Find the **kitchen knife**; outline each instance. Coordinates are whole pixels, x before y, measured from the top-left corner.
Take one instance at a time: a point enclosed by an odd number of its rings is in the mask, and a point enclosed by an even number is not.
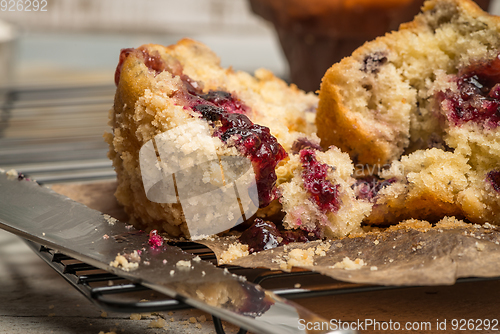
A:
[[[283,333],[348,333],[348,331],[328,331],[327,321],[304,308],[246,281],[243,277],[237,276],[170,245],[149,245],[149,235],[87,207],[34,182],[12,175],[0,173],[0,227],[25,238],[60,251],[76,259],[87,263],[148,287],[256,333],[278,334]],[[111,261],[119,260],[118,253],[128,259],[121,262],[122,266],[111,265]],[[303,327],[313,328],[315,323],[322,324],[321,330],[309,330]]]

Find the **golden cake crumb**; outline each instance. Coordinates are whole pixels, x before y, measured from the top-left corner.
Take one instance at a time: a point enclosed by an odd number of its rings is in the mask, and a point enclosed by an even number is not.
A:
[[[248,247],[248,245],[239,243],[240,242],[236,242],[236,243],[229,245],[228,249],[223,252],[220,257],[219,262],[220,264],[224,264],[229,263],[239,258],[250,255],[249,254]]]
[[[364,266],[366,266],[366,263],[361,259],[357,258],[353,261],[348,257],[344,257],[344,259],[340,262],[335,263],[332,267],[331,265],[330,268],[338,269],[353,270],[361,269]]]
[[[166,323],[165,319],[161,318],[157,318],[159,319],[153,320],[148,324],[148,328],[161,328],[165,327]]]
[[[433,227],[432,226],[429,222],[422,220],[413,219],[409,219],[398,223],[400,224],[390,226],[387,230],[390,231],[405,230],[414,229],[424,231],[426,231]]]
[[[331,248],[331,244],[328,242],[322,242],[317,246],[315,250],[315,254],[321,256],[326,256],[326,252]]]
[[[477,250],[479,251],[483,251],[485,249],[485,245],[484,243],[480,243],[476,241],[475,245]]]
[[[6,174],[8,179],[13,179],[18,178],[18,174],[17,170],[13,169],[11,169],[6,172]]]
[[[314,258],[315,248],[309,248],[304,250],[302,249],[292,249],[286,256],[286,261],[281,260],[280,265],[280,269],[286,271],[290,271],[292,267],[297,266],[297,267],[306,266],[314,266]]]
[[[471,225],[466,223],[462,220],[457,219],[454,217],[449,217],[447,216],[440,220],[435,226],[437,228],[443,228],[445,229],[452,228],[467,227]]]
[[[125,255],[117,254],[117,255],[114,261],[111,261],[109,265],[113,267],[119,268],[125,271],[131,271],[137,269],[139,265],[140,257],[137,251],[135,249],[134,252],[130,254],[123,254]]]

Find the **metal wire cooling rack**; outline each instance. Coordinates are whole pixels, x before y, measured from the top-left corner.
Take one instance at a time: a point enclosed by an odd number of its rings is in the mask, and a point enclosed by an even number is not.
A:
[[[108,110],[112,107],[115,87],[111,85],[91,85],[85,86],[0,88],[0,167],[6,170],[14,168],[33,177],[40,183],[54,183],[113,179],[115,174],[106,155],[108,147],[103,138],[103,134],[109,130],[108,121]]]
[[[129,281],[118,276],[79,261],[51,249],[30,241],[25,240],[29,247],[51,267],[76,289],[101,309],[108,311],[131,313],[160,312],[194,308],[179,300],[157,293],[152,297],[152,290],[137,283]],[[259,285],[286,299],[313,298],[345,294],[361,293],[409,287],[383,286],[369,285],[341,282],[314,272],[302,270],[288,272],[276,271],[265,269],[252,269],[234,266],[225,266],[232,273],[244,276],[250,281]],[[200,244],[186,242],[174,244],[184,250],[200,256],[205,261],[215,261],[215,255],[210,249]],[[221,320],[212,315],[215,330],[217,334],[225,334]],[[460,278],[457,283],[492,280],[498,280],[498,278]],[[246,334],[246,329],[240,329],[237,334]]]
[[[178,300],[159,294],[151,300],[151,290],[148,288],[82,262],[46,247],[30,241],[25,240],[29,247],[68,282],[81,293],[100,308],[107,311],[134,313],[155,312],[188,309],[193,307]],[[226,266],[231,273],[245,276],[249,281],[258,284],[280,296],[287,299],[310,298],[339,294],[374,291],[387,289],[390,287],[365,285],[341,282],[309,271],[302,270],[291,272],[274,271],[266,269],[251,269],[234,266]],[[204,261],[215,261],[215,255],[206,247],[199,244],[185,242],[187,243],[175,244],[184,250],[199,255]],[[217,334],[225,334],[220,318],[213,317],[214,326]],[[246,329],[240,329],[238,334],[246,334]]]

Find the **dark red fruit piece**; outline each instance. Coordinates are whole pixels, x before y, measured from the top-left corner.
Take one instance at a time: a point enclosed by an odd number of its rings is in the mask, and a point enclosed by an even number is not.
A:
[[[241,299],[243,301],[243,305],[237,309],[244,315],[249,316],[254,318],[259,317],[268,310],[271,306],[275,304],[275,301],[266,294],[263,289],[255,285],[245,284],[240,282],[241,288],[244,293]]]
[[[227,92],[221,91],[214,91],[210,90],[207,94],[199,95],[203,100],[211,102],[216,106],[224,108],[228,113],[236,113],[243,114],[249,112],[249,107],[244,104],[238,99],[231,94]]]
[[[457,86],[459,91],[458,93],[449,91],[438,93],[438,100],[442,101],[441,105],[445,111],[449,121],[458,126],[468,122],[473,122],[482,124],[486,128],[496,128],[500,123],[500,59],[497,57],[489,62],[478,62],[460,70],[456,77]]]
[[[356,192],[357,199],[364,199],[373,202],[379,191],[383,188],[395,182],[396,180],[395,178],[391,178],[386,180],[382,180],[374,176],[368,176],[361,178],[357,179],[355,184],[353,186]]]
[[[282,243],[287,244],[293,242],[306,242],[323,239],[322,238],[322,236],[321,229],[317,228],[316,229],[310,232],[304,230],[298,229],[300,230],[289,230],[281,231],[281,234],[283,239]]]
[[[161,73],[162,72],[167,69],[167,65],[166,64],[158,53],[150,54],[146,51],[145,50],[141,50],[143,54],[144,58],[144,62],[147,67],[152,70],[157,74]]]
[[[361,69],[363,72],[370,73],[376,73],[380,70],[380,66],[386,63],[388,59],[387,58],[386,54],[382,52],[374,52],[374,53],[367,56],[365,58],[363,61],[363,65]]]
[[[149,238],[148,243],[149,245],[155,248],[160,247],[163,245],[164,241],[163,237],[162,237],[159,235],[157,230],[152,230],[149,234]]]
[[[498,170],[493,170],[488,173],[486,178],[488,182],[492,185],[493,189],[498,193],[500,193],[500,171]]]
[[[259,198],[259,207],[266,207],[274,198],[273,189],[277,178],[275,172],[275,168],[279,162],[285,158],[287,154],[283,148],[271,134],[268,128],[252,123],[246,115],[227,112],[225,108],[206,104],[201,104],[194,107],[194,109],[200,112],[203,118],[211,122],[220,122],[221,125],[215,133],[222,141],[227,142],[231,138],[239,152],[251,160],[256,176],[256,182]]]
[[[123,64],[125,60],[129,55],[130,53],[134,52],[135,49],[131,48],[130,48],[121,49],[121,50],[119,58],[119,61],[115,71],[115,83],[117,87],[119,82],[119,81]]]
[[[198,111],[202,117],[212,123],[217,128],[213,135],[218,137],[226,143],[231,138],[231,145],[235,146],[241,154],[250,159],[255,173],[260,207],[265,207],[275,198],[274,185],[277,179],[275,172],[275,168],[280,161],[287,157],[287,153],[270,132],[269,128],[253,123],[244,113],[250,112],[250,108],[245,105],[230,93],[221,91],[210,91],[205,93],[188,91],[180,92],[175,96],[185,107]],[[186,80],[187,76],[181,77],[182,81]]]
[[[257,217],[254,224],[242,233],[239,239],[240,243],[248,245],[248,249],[249,253],[259,252],[260,251],[274,248],[280,245],[282,240],[281,234],[273,223],[268,221],[265,221]]]
[[[270,249],[293,242],[306,242],[323,239],[321,229],[317,228],[313,231],[297,230],[284,230],[280,231],[272,222],[267,221],[257,218],[252,226],[243,232],[239,238],[240,243],[248,245],[249,253],[259,252],[260,251]]]
[[[145,50],[130,48],[126,48],[121,50],[119,60],[117,67],[115,71],[115,84],[118,86],[119,81],[123,64],[125,60],[130,54],[135,53],[137,57],[142,58],[146,66],[157,74],[158,74],[169,68],[158,53],[154,54],[150,54]]]
[[[292,145],[291,152],[295,154],[299,153],[301,150],[309,148],[314,149],[319,151],[323,151],[320,145],[316,143],[311,142],[309,139],[305,138],[298,138]]]
[[[341,203],[338,197],[339,185],[335,185],[327,179],[327,173],[332,167],[326,164],[317,161],[315,155],[315,151],[311,149],[307,149],[300,151],[300,159],[303,167],[302,176],[304,186],[310,195],[312,199],[323,212],[337,212]]]

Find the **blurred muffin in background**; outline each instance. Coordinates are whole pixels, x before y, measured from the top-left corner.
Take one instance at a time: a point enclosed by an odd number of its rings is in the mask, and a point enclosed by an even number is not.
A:
[[[401,23],[410,21],[419,11],[424,0],[249,0],[253,12],[273,23],[279,38],[283,50],[289,64],[290,76],[290,81],[296,84],[302,89],[308,91],[315,91],[319,89],[321,79],[328,68],[334,63],[351,54],[354,50],[365,42],[392,30],[396,30]],[[488,10],[490,0],[475,0],[484,10]]]

